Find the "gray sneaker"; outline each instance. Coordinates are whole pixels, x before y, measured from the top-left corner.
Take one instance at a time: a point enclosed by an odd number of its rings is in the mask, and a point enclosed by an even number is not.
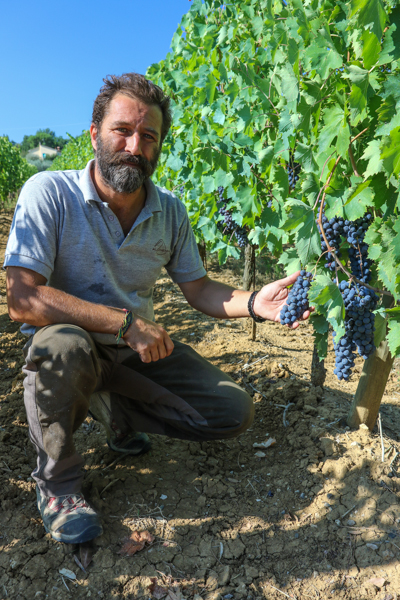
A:
[[[103,531],[98,515],[86,502],[82,494],[74,494],[57,497],[49,497],[42,494],[36,485],[37,504],[46,532],[51,534],[54,539],[61,542],[75,544],[79,544],[94,539],[103,533]]]
[[[133,431],[126,433],[121,432],[112,417],[111,408],[111,400],[109,392],[104,391],[93,393],[90,399],[89,413],[94,419],[102,424],[106,432],[108,446],[113,450],[117,452],[133,455],[138,455],[143,454],[149,451],[151,447],[151,442],[147,434]]]

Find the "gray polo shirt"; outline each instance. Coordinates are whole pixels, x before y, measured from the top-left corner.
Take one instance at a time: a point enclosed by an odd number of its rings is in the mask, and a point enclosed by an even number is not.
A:
[[[15,266],[28,268],[46,277],[48,285],[87,301],[131,310],[148,319],[154,319],[152,295],[154,285],[164,266],[175,283],[189,282],[203,277],[206,273],[201,261],[185,207],[171,192],[156,186],[149,178],[146,182],[147,198],[144,206],[127,236],[125,237],[118,219],[106,203],[99,198],[91,177],[91,169],[94,161],[90,161],[84,170],[59,171],[38,173],[24,185],[17,204],[5,255],[4,267]],[[105,334],[92,334],[101,343],[115,343],[115,337]],[[26,324],[21,328],[22,333],[33,334],[36,328]]]

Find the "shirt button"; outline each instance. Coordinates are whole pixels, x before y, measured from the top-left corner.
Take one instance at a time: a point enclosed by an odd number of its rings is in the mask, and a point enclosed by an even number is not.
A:
[[[115,234],[118,238],[121,234],[119,231],[115,231]]]
[[[113,221],[114,220],[114,216],[110,215],[108,216],[110,217],[108,217],[110,221]]]

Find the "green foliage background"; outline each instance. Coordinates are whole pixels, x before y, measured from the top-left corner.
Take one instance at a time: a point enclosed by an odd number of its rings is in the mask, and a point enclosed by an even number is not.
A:
[[[29,178],[37,172],[37,169],[31,165],[21,156],[20,149],[16,146],[6,137],[0,137],[0,201],[4,203],[8,201],[10,194],[16,193]]]
[[[320,357],[326,354],[328,322],[343,336],[343,299],[320,261],[321,247],[316,223],[317,203],[339,156],[339,161],[326,190],[326,215],[355,220],[369,210],[376,216],[367,234],[374,266],[372,286],[390,291],[396,303],[400,298],[400,227],[398,218],[400,159],[400,8],[393,3],[376,0],[288,0],[287,7],[279,0],[246,0],[229,5],[220,0],[194,0],[173,38],[172,51],[165,60],[150,67],[146,75],[162,87],[174,100],[174,125],[165,143],[157,175],[158,183],[170,189],[185,187],[184,199],[194,228],[206,240],[211,251],[217,251],[221,262],[240,253],[216,228],[217,187],[224,186],[236,223],[249,227],[251,240],[260,250],[265,247],[278,257],[289,273],[303,265],[315,273],[312,295],[317,314],[314,320]],[[396,309],[384,313],[390,328],[389,341],[392,352],[400,355],[400,317]],[[286,167],[292,154],[301,167],[300,178],[293,193],[289,187]],[[348,258],[344,244],[343,263]],[[337,281],[344,277],[339,270]]]
[[[85,131],[80,135],[75,138],[68,133],[70,139],[66,146],[62,150],[61,155],[55,158],[49,170],[61,170],[84,169],[88,161],[94,157],[89,131]]]

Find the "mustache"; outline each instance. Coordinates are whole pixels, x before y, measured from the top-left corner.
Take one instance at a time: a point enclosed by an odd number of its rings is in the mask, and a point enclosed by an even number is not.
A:
[[[113,165],[125,165],[127,164],[142,168],[142,169],[148,167],[149,161],[143,157],[139,155],[139,156],[132,155],[127,153],[117,156],[111,163]]]

